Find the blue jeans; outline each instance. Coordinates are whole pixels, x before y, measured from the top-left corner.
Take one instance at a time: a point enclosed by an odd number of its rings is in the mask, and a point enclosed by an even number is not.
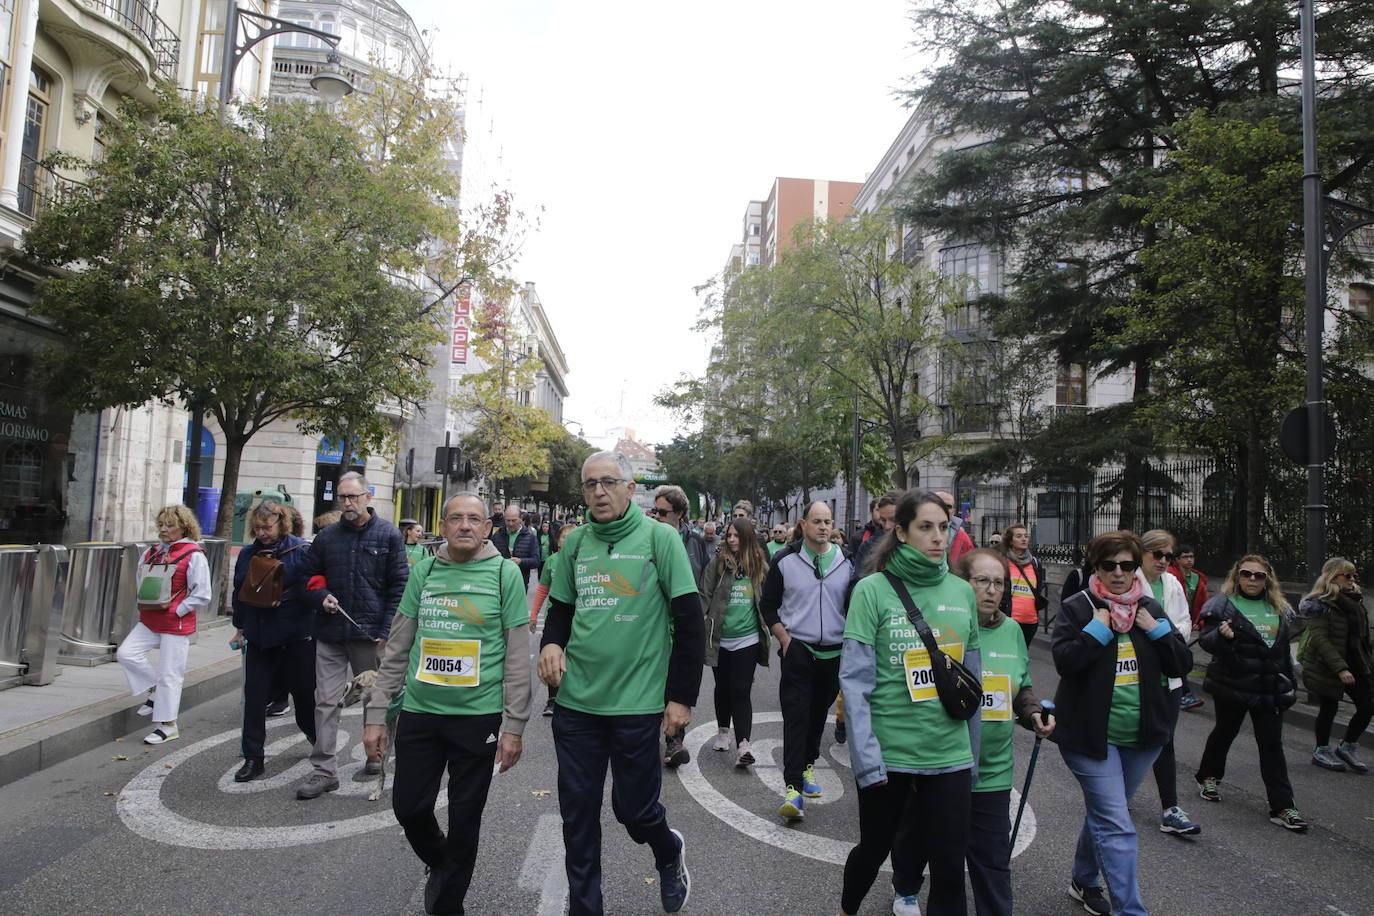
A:
[[[1160,753],[1160,748],[1129,748],[1107,744],[1107,758],[1100,760],[1060,748],[1063,759],[1080,784],[1085,799],[1086,813],[1077,844],[1072,873],[1073,879],[1083,887],[1097,886],[1099,873],[1104,877],[1115,916],[1144,916],[1147,912],[1141,899],[1137,879],[1138,839],[1127,805]]]

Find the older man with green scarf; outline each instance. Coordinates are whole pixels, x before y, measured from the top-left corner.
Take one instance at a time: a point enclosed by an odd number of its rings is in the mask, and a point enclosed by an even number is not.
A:
[[[618,453],[598,452],[583,462],[583,488],[591,521],[569,534],[559,553],[564,557],[549,588],[551,601],[541,644],[539,675],[546,684],[559,687],[552,727],[558,766],[558,786],[570,896],[570,914],[602,914],[600,817],[606,771],[612,765],[613,810],[634,841],[653,849],[663,910],[678,913],[691,891],[682,833],[669,828],[660,798],[662,777],[658,732],[681,733],[689,723],[700,685],[705,630],[696,583],[683,541],[676,531],[645,516],[631,500],[635,485],[628,461]]]

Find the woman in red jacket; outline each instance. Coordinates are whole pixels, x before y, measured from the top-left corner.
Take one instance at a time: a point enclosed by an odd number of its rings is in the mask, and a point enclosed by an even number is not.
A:
[[[193,513],[183,505],[164,507],[156,516],[160,543],[149,548],[140,559],[137,570],[139,619],[117,650],[117,659],[123,668],[133,695],[150,694],[137,714],[151,717],[156,727],[144,740],[145,744],[156,745],[179,738],[177,721],[190,637],[195,632],[197,612],[210,604],[212,579],[204,551],[198,543],[202,533]],[[150,650],[159,649],[158,665],[155,669],[148,659]]]

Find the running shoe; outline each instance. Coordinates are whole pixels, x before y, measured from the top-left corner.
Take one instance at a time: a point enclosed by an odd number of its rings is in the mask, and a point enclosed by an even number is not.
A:
[[[1346,770],[1346,766],[1329,745],[1317,746],[1312,755],[1311,762],[1315,765],[1331,771],[1342,772]]]
[[[1221,798],[1218,787],[1219,779],[1212,777],[1208,777],[1198,782],[1199,790],[1199,794],[1202,799],[1212,802],[1220,802]]]
[[[1309,829],[1307,822],[1303,820],[1295,808],[1287,808],[1270,814],[1270,821],[1289,830],[1296,832],[1305,832]]]
[[[553,717],[555,702],[553,698],[549,698],[546,702],[542,714],[545,717]]]
[[[745,768],[755,763],[755,758],[751,750],[750,744],[748,740],[743,740],[738,744],[735,766],[739,768]]]
[[[286,715],[291,709],[289,698],[269,703],[266,709],[266,715],[270,717],[278,717]]]
[[[903,896],[894,894],[892,905],[892,910],[893,916],[921,916],[918,895],[913,895]]]
[[[802,794],[807,797],[816,798],[822,796],[822,788],[816,781],[815,777],[814,764],[806,767],[803,772]]]
[[[690,752],[685,749],[681,737],[667,738],[663,760],[664,765],[670,768],[675,768],[690,762]]]
[[[804,818],[804,796],[792,786],[788,786],[782,803],[778,809],[778,815],[783,818],[799,820]]]
[[[1180,708],[1183,710],[1191,710],[1199,708],[1205,705],[1205,701],[1201,699],[1190,692],[1180,696]]]
[[[1101,886],[1084,887],[1071,877],[1071,884],[1068,892],[1070,897],[1081,904],[1084,910],[1094,916],[1111,916],[1112,911]]]
[[[1162,813],[1160,828],[1161,832],[1183,835],[1195,835],[1201,832],[1200,826],[1190,820],[1186,812],[1177,806],[1173,806]]]
[[[691,880],[685,861],[685,840],[681,832],[671,828],[670,832],[675,837],[678,844],[678,856],[670,864],[658,869],[661,901],[665,913],[677,913],[683,908],[690,894]]]
[[[715,751],[722,752],[730,750],[732,745],[729,728],[720,728],[713,741],[712,748]]]
[[[1357,758],[1358,743],[1354,742],[1342,741],[1336,748],[1335,753],[1349,768],[1353,772],[1364,775],[1368,770],[1368,766]]]
[[[136,710],[136,714],[140,716],[149,717],[152,715],[154,708],[154,698],[150,695],[141,706]]]

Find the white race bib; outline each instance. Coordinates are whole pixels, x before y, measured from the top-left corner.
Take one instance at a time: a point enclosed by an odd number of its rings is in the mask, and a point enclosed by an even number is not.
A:
[[[938,693],[935,685],[929,652],[925,647],[905,650],[903,658],[906,680],[910,697],[913,702],[922,702],[938,698]],[[963,643],[955,643],[948,645],[940,645],[940,649],[957,661],[962,662]]]
[[[1117,643],[1117,654],[1114,686],[1130,686],[1139,684],[1139,671],[1138,660],[1133,642],[1128,639]]]
[[[415,676],[417,681],[448,687],[475,687],[480,685],[480,640],[473,640],[422,638],[420,659]]]
[[[1011,721],[1011,711],[1010,677],[1007,675],[985,674],[982,679],[983,691],[983,700],[981,715],[983,721]]]

